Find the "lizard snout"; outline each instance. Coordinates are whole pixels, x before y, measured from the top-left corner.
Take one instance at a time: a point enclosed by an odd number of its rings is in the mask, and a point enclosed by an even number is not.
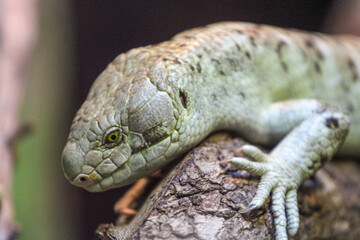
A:
[[[76,142],[68,142],[65,147],[62,156],[62,167],[66,178],[70,181],[74,181],[76,176],[77,177],[81,171],[84,164],[84,155]],[[81,179],[84,180],[84,178]]]

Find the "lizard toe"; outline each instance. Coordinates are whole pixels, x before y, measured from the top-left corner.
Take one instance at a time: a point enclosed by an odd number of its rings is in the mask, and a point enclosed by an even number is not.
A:
[[[297,201],[297,190],[295,189],[291,189],[286,195],[286,202],[285,202],[287,217],[287,229],[290,236],[294,236],[296,233],[299,227],[299,213]]]
[[[287,236],[287,230],[286,232],[287,223],[285,211],[285,201],[286,187],[282,186],[276,186],[272,194],[272,210],[275,228],[275,232],[276,238],[277,240],[288,239]]]
[[[246,170],[247,171],[252,174],[259,176],[264,175],[268,170],[266,163],[258,162],[254,162],[249,160],[245,158],[237,157],[233,157],[230,162],[238,169]]]
[[[255,146],[251,145],[245,145],[240,148],[242,149],[240,149],[244,156],[248,158],[253,161],[258,162],[267,162],[268,158],[267,154],[263,153],[264,152]]]

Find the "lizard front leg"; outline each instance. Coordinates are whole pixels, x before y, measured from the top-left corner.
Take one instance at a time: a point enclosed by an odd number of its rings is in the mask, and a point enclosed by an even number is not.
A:
[[[263,135],[264,143],[271,143],[283,138],[269,154],[266,154],[254,146],[248,145],[243,146],[242,151],[246,158],[233,158],[230,162],[237,168],[246,170],[252,174],[262,176],[255,196],[248,207],[243,212],[259,208],[263,205],[268,196],[272,193],[272,210],[274,221],[277,240],[283,239],[287,239],[286,228],[291,236],[295,235],[299,226],[299,215],[297,203],[297,190],[300,184],[322,166],[324,162],[330,160],[340,147],[344,140],[348,132],[350,121],[349,116],[337,108],[326,105],[316,100],[294,100],[292,101],[275,103],[263,112],[263,117],[264,121],[261,128],[258,132]]]

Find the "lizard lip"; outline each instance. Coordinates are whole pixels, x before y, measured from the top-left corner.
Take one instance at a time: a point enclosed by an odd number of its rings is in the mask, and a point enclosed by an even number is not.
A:
[[[93,184],[89,186],[85,187],[85,191],[86,190],[90,192],[100,192],[105,190],[103,189],[102,189],[99,183],[94,183],[96,184]]]

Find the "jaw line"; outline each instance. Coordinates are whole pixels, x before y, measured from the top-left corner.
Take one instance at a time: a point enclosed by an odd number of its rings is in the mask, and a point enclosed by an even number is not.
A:
[[[108,190],[106,189],[102,189],[99,183],[95,183],[89,186],[84,188],[86,190],[89,192],[102,192]]]
[[[94,183],[93,184],[83,188],[89,192],[103,192],[115,188],[126,185],[127,184],[121,185],[117,184],[113,184],[111,187],[104,189],[101,187],[100,182],[106,178],[106,177],[110,176],[115,172],[124,166],[130,159],[132,155],[129,158],[115,170],[111,173],[104,177],[99,181]],[[89,175],[94,171],[97,171],[94,169]]]

